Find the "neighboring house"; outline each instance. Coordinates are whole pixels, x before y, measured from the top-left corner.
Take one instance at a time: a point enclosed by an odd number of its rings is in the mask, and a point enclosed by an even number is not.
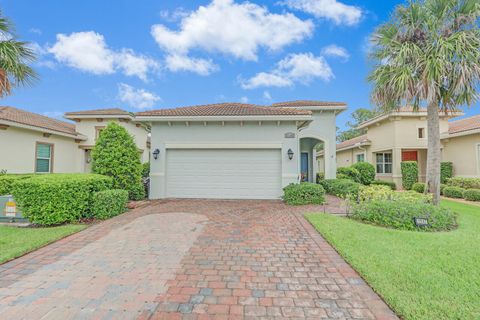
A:
[[[278,199],[282,194],[282,188],[291,183],[298,183],[303,175],[305,180],[314,182],[317,169],[315,156],[317,143],[324,142],[327,159],[325,166],[326,176],[333,179],[336,175],[335,146],[336,115],[346,109],[346,105],[342,103],[311,101],[295,101],[266,106],[235,103],[226,103],[140,112],[136,114],[137,121],[143,121],[151,125],[151,146],[152,150],[150,192],[150,199],[171,198],[214,198],[237,199]]]
[[[402,178],[400,162],[405,161],[417,161],[419,165],[419,181],[425,181],[426,173],[427,147],[427,114],[425,110],[414,112],[410,109],[404,108],[398,111],[383,114],[361,124],[358,128],[367,130],[367,134],[337,144],[337,167],[344,167],[349,166],[357,162],[366,161],[376,166],[377,179],[395,182],[400,188]],[[442,151],[442,161],[449,161],[453,163],[454,172],[455,176],[474,177],[480,176],[480,146],[480,115],[464,119],[448,122],[452,118],[464,115],[459,112],[451,112],[447,114],[443,113],[440,116],[440,124]],[[323,152],[317,152],[319,169],[322,172],[324,158]]]
[[[108,109],[74,113],[75,117],[68,115],[67,118],[79,120],[79,122],[72,123],[55,119],[12,107],[0,107],[0,170],[5,170],[9,173],[63,173],[90,172],[91,160],[88,152],[95,143],[96,135],[109,121],[120,121],[135,138],[137,145],[142,152],[142,161],[148,161],[147,132],[143,126],[133,121],[133,116],[120,109]],[[89,118],[85,113],[96,113],[94,118]]]

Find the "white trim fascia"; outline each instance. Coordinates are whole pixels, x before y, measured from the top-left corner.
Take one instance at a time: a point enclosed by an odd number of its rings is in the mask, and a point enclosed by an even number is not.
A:
[[[468,130],[452,134],[446,133],[445,133],[441,135],[441,139],[447,139],[451,138],[458,137],[475,134],[479,134],[480,132],[480,128],[478,129]]]
[[[357,148],[364,146],[370,146],[371,144],[371,142],[365,142],[363,143],[357,144],[350,146],[338,149],[335,150],[338,152],[344,151]]]
[[[15,122],[8,121],[4,120],[0,120],[0,124],[3,124],[8,126],[21,128],[39,132],[44,133],[66,137],[74,139],[83,140],[81,141],[87,140],[87,137],[83,135],[79,134],[80,135],[74,135],[62,132],[34,126],[22,124]]]
[[[356,129],[360,129],[371,126],[372,125],[378,122],[382,121],[391,117],[420,117],[428,115],[426,111],[420,111],[418,112],[393,112],[385,114],[380,115],[362,123],[356,127]],[[441,111],[440,115],[441,119],[443,117],[453,118],[461,116],[465,115],[464,114],[463,112],[452,112],[447,114]]]
[[[67,119],[71,120],[78,119],[117,119],[122,118],[120,119],[125,119],[136,120],[131,115],[119,114],[115,115],[64,115],[64,118]]]
[[[280,108],[284,108],[297,109],[315,111],[343,111],[347,109],[347,106],[330,106],[324,105],[326,106],[311,106],[291,107],[287,106],[283,107],[278,107]]]
[[[183,122],[188,121],[192,122],[215,121],[219,122],[223,121],[227,122],[236,121],[310,121],[314,118],[310,115],[272,115],[270,116],[137,116],[134,121],[141,122],[165,122],[172,121],[170,122],[178,121]]]
[[[166,142],[164,147],[167,149],[282,149],[282,142],[276,143],[271,143],[267,142],[263,143],[253,143],[249,142],[241,143],[222,143],[214,142],[206,143],[204,142],[200,143],[196,142],[184,143],[178,143],[176,142],[170,143]]]

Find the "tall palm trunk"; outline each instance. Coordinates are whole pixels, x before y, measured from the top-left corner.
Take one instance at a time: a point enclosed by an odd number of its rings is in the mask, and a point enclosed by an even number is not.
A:
[[[427,163],[427,186],[428,192],[433,194],[433,203],[438,206],[440,199],[440,167],[441,157],[440,136],[439,113],[438,103],[430,103],[427,108],[428,132],[428,140]]]

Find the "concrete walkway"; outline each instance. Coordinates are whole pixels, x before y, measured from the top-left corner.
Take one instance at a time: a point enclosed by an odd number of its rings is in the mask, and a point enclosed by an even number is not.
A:
[[[107,221],[15,260],[0,266],[0,313],[4,318],[27,319],[175,319],[324,318],[396,319],[395,315],[358,275],[302,217],[302,213],[324,211],[322,206],[289,207],[278,201],[235,201],[172,200],[150,202],[144,207]],[[326,211],[337,209],[335,199],[330,199],[332,204]]]

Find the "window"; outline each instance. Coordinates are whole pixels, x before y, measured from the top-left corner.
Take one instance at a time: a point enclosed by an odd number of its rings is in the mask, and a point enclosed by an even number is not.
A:
[[[377,153],[376,156],[376,165],[377,173],[382,174],[391,174],[392,172],[392,154],[390,153]]]
[[[359,162],[365,162],[365,154],[361,153],[363,154],[357,154],[356,156],[356,160],[357,164]]]
[[[52,144],[42,143],[37,143],[36,148],[36,153],[35,172],[38,173],[49,173],[53,171],[52,168],[53,150],[53,146]]]
[[[426,137],[425,134],[425,128],[421,127],[423,128],[418,128],[418,138],[420,139],[424,139]]]

